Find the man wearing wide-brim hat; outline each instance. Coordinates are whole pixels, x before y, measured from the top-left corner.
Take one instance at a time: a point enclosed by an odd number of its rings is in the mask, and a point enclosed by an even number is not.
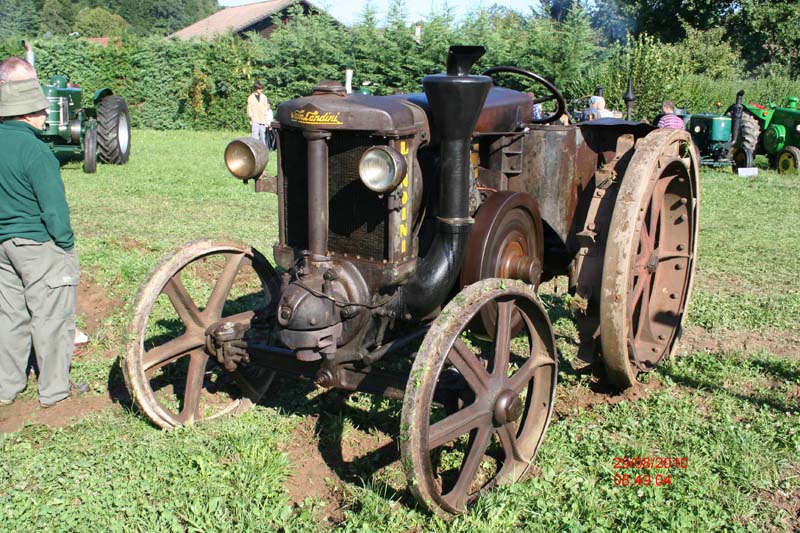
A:
[[[69,371],[72,357],[75,326],[75,299],[79,276],[79,262],[74,247],[74,237],[58,161],[44,142],[37,138],[37,132],[43,129],[47,116],[48,104],[37,79],[0,83],[0,303],[0,405],[10,405],[27,384],[27,364],[32,345],[39,369],[39,401],[43,407],[50,407],[70,397],[70,382]]]

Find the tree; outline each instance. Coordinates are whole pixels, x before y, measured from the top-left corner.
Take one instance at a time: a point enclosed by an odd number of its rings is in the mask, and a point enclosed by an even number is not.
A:
[[[75,14],[71,2],[60,0],[45,0],[39,15],[39,34],[65,35],[69,33],[74,23]]]
[[[36,15],[37,11],[33,0],[0,0],[0,40],[5,39],[29,38],[37,33],[38,20]]]
[[[102,7],[97,7],[93,8],[82,8],[75,17],[74,30],[78,32],[85,37],[119,37],[128,32],[130,25],[126,20]]]
[[[794,0],[743,0],[741,9],[729,20],[729,32],[735,42],[742,50],[742,55],[749,68],[762,68],[763,63],[771,63],[786,70],[793,75],[800,75],[800,31],[800,13]]]

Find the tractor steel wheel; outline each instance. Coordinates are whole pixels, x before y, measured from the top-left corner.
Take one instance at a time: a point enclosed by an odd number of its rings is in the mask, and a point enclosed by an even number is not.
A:
[[[127,103],[123,98],[115,95],[110,95],[101,99],[97,107],[97,123],[99,156],[102,162],[113,164],[126,164],[130,155],[130,121]]]
[[[777,164],[777,170],[781,173],[797,173],[800,168],[800,151],[797,147],[789,146],[782,150],[778,157]]]
[[[620,186],[609,230],[603,267],[600,307],[600,333],[603,358],[609,379],[616,385],[624,388],[635,384],[637,372],[651,370],[664,358],[670,355],[678,338],[689,300],[696,259],[699,199],[698,194],[699,158],[687,132],[663,129],[651,132],[637,144]]]
[[[753,153],[747,146],[743,146],[736,149],[733,154],[733,160],[732,169],[736,173],[739,168],[749,168],[753,167],[754,161]]]
[[[556,387],[557,361],[554,338],[548,316],[532,288],[519,281],[495,279],[486,279],[465,288],[444,309],[427,333],[413,364],[404,398],[400,436],[401,457],[410,489],[417,499],[429,509],[442,516],[461,512],[482,493],[498,485],[516,482],[527,476],[550,420]],[[483,342],[468,335],[470,322],[488,305],[497,311],[494,342]],[[512,337],[512,316],[522,315],[525,335]]]
[[[92,128],[87,128],[84,134],[84,144],[83,169],[85,173],[95,173],[97,166],[97,135],[96,130]]]
[[[528,193],[503,191],[492,194],[483,204],[477,214],[470,235],[460,278],[461,287],[465,287],[486,278],[502,278],[519,279],[534,286],[538,285],[542,270],[543,242],[543,228],[537,203]],[[473,328],[491,334],[496,328],[496,311],[489,304],[481,313]],[[522,327],[521,317],[517,316],[514,321],[515,328]]]
[[[145,415],[162,428],[176,427],[243,411],[259,400],[271,382],[274,373],[254,366],[242,365],[234,372],[227,372],[205,351],[206,331],[208,327],[223,320],[249,324],[256,311],[276,300],[278,280],[273,269],[261,254],[245,245],[224,241],[201,240],[189,243],[168,255],[152,271],[136,297],[125,357],[121,364],[131,397]]]

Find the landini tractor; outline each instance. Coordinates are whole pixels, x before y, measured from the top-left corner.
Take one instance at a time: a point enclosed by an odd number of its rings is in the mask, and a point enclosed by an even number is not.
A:
[[[103,163],[118,164],[126,164],[130,154],[130,125],[128,108],[125,100],[107,88],[97,89],[92,98],[93,106],[86,105],[82,89],[68,83],[67,78],[63,76],[52,76],[47,84],[42,85],[43,92],[50,103],[46,124],[40,136],[51,148],[61,163],[82,157],[84,172],[95,173],[98,156]]]
[[[249,245],[214,239],[193,241],[164,258],[151,273],[135,299],[127,349],[121,364],[131,395],[139,409],[159,427],[172,428],[242,411],[263,397],[275,373],[304,378],[322,388],[374,393],[401,401],[398,447],[410,490],[424,506],[441,516],[461,512],[485,490],[528,477],[552,414],[558,361],[552,326],[536,290],[543,281],[565,275],[578,306],[581,354],[600,360],[609,381],[621,388],[637,385],[637,374],[653,369],[673,351],[687,307],[696,260],[698,229],[698,156],[688,132],[611,119],[566,126],[554,123],[567,107],[562,95],[549,81],[523,68],[499,65],[474,76],[469,71],[485,50],[470,46],[450,48],[446,73],[425,76],[422,93],[385,96],[347,94],[340,82],[322,82],[307,96],[281,103],[273,127],[278,129],[277,217],[267,210],[247,214],[267,229],[276,220],[279,237],[272,250],[275,266]],[[252,139],[237,139],[225,149],[225,162],[235,178],[256,180],[256,190],[262,190],[265,147]],[[495,84],[506,75],[518,74],[545,86],[539,102],[555,100],[556,113],[534,122],[528,95]]]

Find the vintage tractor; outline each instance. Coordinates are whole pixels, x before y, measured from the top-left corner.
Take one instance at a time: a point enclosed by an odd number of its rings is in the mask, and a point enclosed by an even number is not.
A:
[[[742,102],[744,91],[738,91],[736,98],[736,103],[728,108],[724,113],[711,113],[689,114],[684,109],[676,110],[676,114],[683,119],[685,124],[700,155],[700,163],[707,166],[720,167],[731,165],[734,171],[740,168],[753,167],[753,153],[740,148],[743,144],[740,139],[742,133],[743,113],[744,108]],[[653,123],[657,124],[661,114],[655,118]],[[716,107],[721,108],[722,104],[718,102]]]
[[[92,99],[94,106],[85,106],[82,88],[71,85],[64,76],[52,76],[48,84],[42,85],[43,92],[50,103],[47,119],[44,130],[39,136],[49,145],[61,163],[82,157],[84,172],[95,173],[98,156],[103,163],[124,164],[128,161],[130,153],[130,124],[128,108],[125,100],[107,88],[97,90]]]
[[[779,105],[771,102],[766,106],[752,103],[744,105],[741,141],[737,147],[736,155],[741,158],[750,157],[759,154],[763,154],[767,156],[771,167],[782,173],[796,173],[800,167],[800,110],[797,97],[787,97]]]
[[[398,440],[410,491],[431,511],[443,515],[461,512],[486,489],[528,477],[552,414],[559,360],[549,317],[536,292],[541,281],[567,275],[578,309],[583,356],[599,358],[610,382],[622,388],[637,385],[637,373],[651,370],[673,351],[687,307],[696,260],[698,221],[698,156],[687,131],[655,129],[649,125],[609,119],[569,126],[551,124],[567,106],[556,87],[527,69],[499,66],[473,76],[469,70],[484,52],[483,47],[451,47],[446,72],[423,78],[424,93],[387,96],[348,95],[339,82],[321,82],[310,95],[280,104],[274,126],[279,129],[277,192],[279,240],[272,248],[277,269],[249,245],[217,240],[194,241],[167,256],[151,273],[136,298],[122,370],[136,406],[159,427],[171,428],[245,410],[264,395],[275,372],[310,379],[320,387],[369,392],[403,400]],[[256,190],[263,190],[264,146],[248,138],[232,141],[224,152],[228,168],[237,179],[256,179]],[[543,84],[559,110],[549,118],[533,123],[528,95],[493,84],[504,73],[520,74]]]

